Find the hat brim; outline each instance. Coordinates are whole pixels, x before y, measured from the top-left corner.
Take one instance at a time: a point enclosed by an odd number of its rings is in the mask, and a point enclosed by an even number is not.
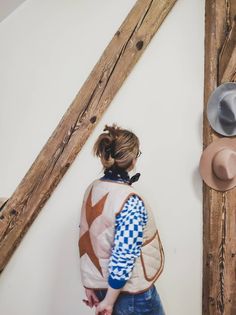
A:
[[[228,126],[221,123],[219,119],[220,106],[220,102],[226,93],[227,93],[234,90],[236,94],[236,83],[234,82],[228,82],[223,84],[216,88],[210,96],[207,105],[207,117],[210,124],[213,129],[218,133],[222,135],[231,137],[236,135],[236,126]]]
[[[233,179],[229,180],[222,180],[217,177],[214,173],[212,167],[212,162],[214,157],[217,152],[225,148],[230,149],[236,152],[236,139],[223,138],[214,141],[204,150],[200,159],[199,167],[199,171],[202,178],[207,185],[212,188],[219,191],[225,191],[231,189],[236,186],[236,175]]]

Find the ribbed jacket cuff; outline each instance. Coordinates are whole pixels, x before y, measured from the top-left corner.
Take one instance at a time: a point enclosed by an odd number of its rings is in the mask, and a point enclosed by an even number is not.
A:
[[[113,279],[110,275],[108,279],[108,284],[114,289],[120,289],[124,286],[127,281],[128,280],[121,280]]]

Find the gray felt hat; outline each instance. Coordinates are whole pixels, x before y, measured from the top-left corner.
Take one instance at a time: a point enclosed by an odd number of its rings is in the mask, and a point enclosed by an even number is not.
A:
[[[208,101],[207,108],[207,116],[210,124],[213,129],[218,133],[225,136],[236,136],[236,83],[232,82],[228,82],[223,84],[216,88],[210,96]]]

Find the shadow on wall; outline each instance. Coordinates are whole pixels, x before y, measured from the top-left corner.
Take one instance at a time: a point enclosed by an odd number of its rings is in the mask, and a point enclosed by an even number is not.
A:
[[[199,201],[202,202],[202,179],[199,172],[199,164],[197,164],[192,174],[192,182],[195,194]],[[202,145],[203,133],[203,114],[199,115],[198,126],[197,126],[199,138],[199,141]],[[199,158],[200,160],[200,156],[199,154]]]

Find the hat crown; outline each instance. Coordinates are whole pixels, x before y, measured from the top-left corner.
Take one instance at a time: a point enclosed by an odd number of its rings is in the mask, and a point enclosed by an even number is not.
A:
[[[226,82],[217,87],[211,94],[207,103],[207,117],[212,128],[218,133],[227,136],[232,136],[236,135],[236,82]]]
[[[219,119],[222,123],[228,124],[226,125],[236,124],[236,94],[232,91],[228,91],[220,101],[219,106],[220,104]]]
[[[236,152],[230,149],[226,148],[223,149],[216,153],[212,161],[212,165],[213,171],[218,178],[222,180],[232,180],[236,175]]]

